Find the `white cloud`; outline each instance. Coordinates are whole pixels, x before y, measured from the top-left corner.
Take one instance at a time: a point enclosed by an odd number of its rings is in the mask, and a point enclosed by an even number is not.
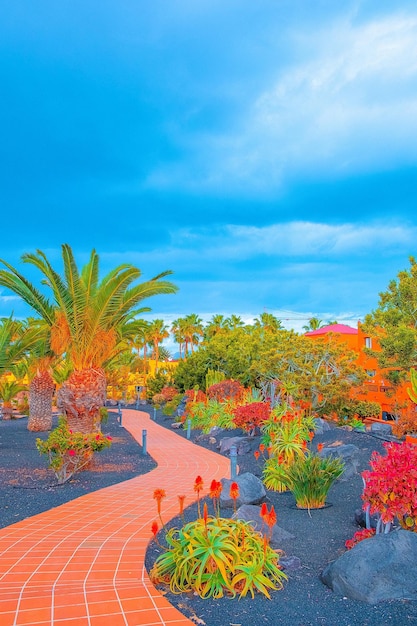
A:
[[[298,51],[299,62],[283,67],[278,57],[276,75],[262,92],[255,95],[251,103],[243,103],[235,128],[226,133],[184,132],[181,141],[189,157],[186,163],[179,162],[150,172],[145,186],[163,188],[180,185],[191,190],[226,188],[230,191],[237,187],[258,192],[278,190],[287,177],[302,173],[330,176],[351,172],[380,170],[398,163],[407,164],[415,162],[417,154],[417,13],[397,13],[365,23],[357,23],[350,17],[327,23],[321,30],[306,25],[292,35],[292,49]]]

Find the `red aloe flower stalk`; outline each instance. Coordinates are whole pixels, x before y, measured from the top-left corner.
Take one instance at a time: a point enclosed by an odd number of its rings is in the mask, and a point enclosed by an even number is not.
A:
[[[318,452],[321,452],[323,449],[324,445],[323,443],[319,443],[318,442],[317,447]]]
[[[239,487],[237,483],[236,482],[232,482],[230,488],[230,496],[233,500],[234,504],[234,512],[236,512],[236,500],[238,499],[239,495]]]
[[[184,503],[186,496],[184,495],[178,495],[179,505],[180,508],[179,513],[183,520],[184,522]]]
[[[262,442],[259,446],[259,449],[262,454],[265,450],[265,446]]]
[[[158,523],[155,521],[154,521],[151,526],[151,531],[153,535],[153,538],[156,544],[163,549],[164,549],[162,545],[160,543],[157,538],[157,534],[159,529],[158,527]]]
[[[203,517],[205,528],[205,532],[207,536],[207,528],[208,510],[207,503],[204,503],[203,510]]]
[[[258,460],[260,455],[260,454],[259,450],[255,450],[254,453],[255,459]]]
[[[157,512],[163,526],[164,526],[164,523],[161,516],[161,503],[162,499],[166,497],[166,493],[165,490],[161,489],[156,489],[154,492],[153,497],[157,502]]]
[[[214,479],[211,484],[209,495],[213,502],[213,506],[215,514],[218,518],[220,515],[220,496],[222,489],[222,484]]]
[[[199,518],[201,518],[200,497],[200,491],[202,491],[204,487],[204,483],[202,477],[198,475],[195,480],[194,486],[194,490],[197,494],[198,514]]]

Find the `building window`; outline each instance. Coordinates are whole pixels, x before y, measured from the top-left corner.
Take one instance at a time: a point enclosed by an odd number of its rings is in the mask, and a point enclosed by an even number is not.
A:
[[[371,349],[372,347],[372,338],[370,337],[365,337],[365,347]]]
[[[376,370],[368,370],[366,371],[367,375],[371,378],[374,378],[376,374]]]

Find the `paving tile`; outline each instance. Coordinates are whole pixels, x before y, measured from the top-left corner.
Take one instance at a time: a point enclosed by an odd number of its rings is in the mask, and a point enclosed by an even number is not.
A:
[[[146,548],[151,539],[150,526],[157,517],[153,493],[156,488],[164,488],[167,494],[162,505],[166,522],[178,513],[177,495],[186,494],[186,506],[195,501],[193,486],[195,476],[201,475],[206,483],[229,475],[229,463],[227,459],[210,451],[203,450],[154,423],[147,414],[125,409],[123,413],[123,425],[141,443],[142,429],[146,427],[148,434],[148,452],[158,462],[158,467],[147,474],[84,496],[54,509],[0,530],[0,622],[1,626],[118,626],[190,626],[194,624],[168,603],[165,597],[152,585],[144,568]]]

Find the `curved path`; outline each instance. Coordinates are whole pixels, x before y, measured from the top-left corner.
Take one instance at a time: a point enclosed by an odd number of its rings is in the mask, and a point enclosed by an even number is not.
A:
[[[143,428],[147,430],[147,450],[158,463],[158,467],[149,473],[84,496],[46,512],[27,519],[0,530],[0,626],[7,626],[189,626],[194,623],[181,614],[157,591],[149,580],[144,565],[145,552],[151,537],[150,526],[157,517],[153,491],[158,488],[165,489],[167,496],[162,503],[163,518],[167,521],[178,514],[178,494],[186,494],[186,505],[195,501],[193,486],[195,477],[200,474],[207,486],[213,478],[218,480],[229,475],[229,463],[226,458],[197,446],[153,422],[146,413],[129,410],[123,410],[123,425],[141,444]]]

